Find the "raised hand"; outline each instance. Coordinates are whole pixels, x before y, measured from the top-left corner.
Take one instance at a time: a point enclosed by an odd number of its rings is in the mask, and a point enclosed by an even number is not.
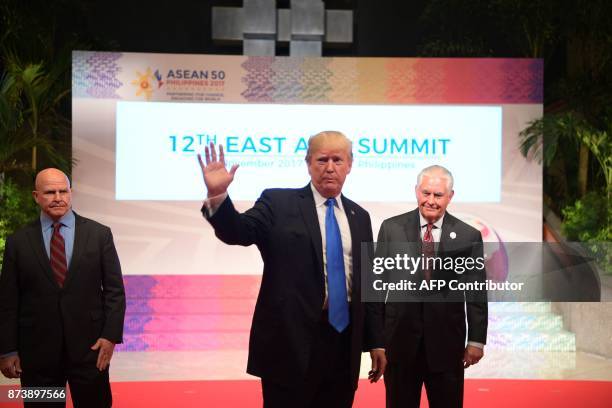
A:
[[[226,168],[224,157],[224,153],[222,145],[219,145],[219,155],[218,160],[214,143],[210,142],[210,146],[205,146],[205,165],[200,154],[197,155],[204,181],[208,191],[208,197],[213,197],[225,193],[233,180],[236,171],[239,166],[238,164],[233,165],[229,171]]]

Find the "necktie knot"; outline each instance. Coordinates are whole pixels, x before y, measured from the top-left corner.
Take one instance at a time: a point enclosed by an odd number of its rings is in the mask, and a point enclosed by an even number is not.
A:
[[[325,203],[325,204],[328,208],[331,207],[335,207],[337,206],[337,202],[335,198],[328,198]]]
[[[432,232],[433,228],[437,228],[432,224],[434,223],[428,223],[425,225],[426,229],[423,238],[424,241],[429,242],[433,241],[433,237]]]
[[[62,225],[62,223],[58,222],[54,223],[53,222],[53,226],[54,232],[59,232],[60,229]]]

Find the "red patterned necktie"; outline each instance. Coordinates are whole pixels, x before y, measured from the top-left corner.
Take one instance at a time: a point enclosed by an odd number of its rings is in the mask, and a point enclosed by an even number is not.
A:
[[[428,258],[433,258],[435,254],[434,246],[433,233],[432,235],[433,224],[428,222],[426,231],[423,237],[423,246],[422,250],[424,258],[424,262],[428,262],[433,266],[433,259],[428,261]],[[423,268],[425,280],[430,280],[432,272],[431,268],[427,268],[427,263]]]
[[[51,267],[54,273],[54,276],[60,287],[63,287],[67,272],[67,263],[65,251],[65,244],[64,239],[60,233],[61,223],[54,223],[53,228],[54,228],[50,244],[50,261]]]

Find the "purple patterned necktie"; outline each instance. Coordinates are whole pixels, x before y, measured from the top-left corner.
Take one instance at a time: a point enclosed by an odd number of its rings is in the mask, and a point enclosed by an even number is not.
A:
[[[51,238],[50,249],[50,261],[51,267],[54,273],[54,276],[60,287],[62,287],[66,278],[67,272],[67,263],[65,251],[65,244],[64,239],[60,233],[61,223],[54,223],[53,228],[53,234]]]
[[[428,223],[426,231],[423,237],[423,246],[422,250],[424,257],[425,262],[433,263],[433,259],[427,261],[428,258],[433,258],[435,254],[434,247],[434,243],[432,231],[433,227],[433,223]],[[423,267],[424,275],[424,279],[428,281],[431,279],[432,272],[431,268]]]

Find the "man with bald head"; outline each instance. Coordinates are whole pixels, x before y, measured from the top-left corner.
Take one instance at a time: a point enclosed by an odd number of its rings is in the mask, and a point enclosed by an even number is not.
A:
[[[352,167],[352,143],[341,132],[327,131],[311,136],[305,159],[311,182],[301,189],[266,189],[252,208],[241,214],[236,211],[226,191],[238,167],[226,169],[223,150],[220,145],[218,158],[213,144],[205,150],[205,163],[199,159],[208,195],[201,212],[214,228],[217,237],[227,244],[248,246],[256,243],[265,264],[251,328],[247,372],[261,378],[264,407],[321,408],[343,408],[351,406],[358,381],[361,351],[370,351],[373,371],[369,379],[376,382],[383,373],[386,360],[376,333],[371,330],[361,299],[360,282],[361,242],[372,242],[371,222],[368,212],[341,194],[344,182]]]
[[[421,389],[425,384],[429,405],[433,408],[457,408],[463,405],[463,391],[464,369],[478,362],[483,356],[487,330],[487,313],[486,292],[464,298],[464,293],[450,293],[431,289],[418,298],[399,297],[389,292],[385,305],[379,305],[377,330],[384,332],[388,364],[385,377],[387,408],[416,408],[420,407]],[[381,226],[378,237],[377,257],[394,257],[398,248],[416,258],[437,257],[445,259],[470,258],[483,257],[482,238],[479,231],[445,211],[454,195],[452,174],[445,167],[434,165],[424,169],[418,174],[415,190],[418,208],[406,213],[385,220]],[[485,269],[459,272],[425,267],[416,272],[424,282],[466,278],[484,281]]]
[[[108,371],[115,344],[122,341],[125,306],[125,297],[120,265],[110,229],[92,220],[79,216],[72,210],[70,182],[65,174],[57,169],[49,168],[37,173],[33,198],[41,209],[40,218],[7,238],[0,283],[0,370],[7,378],[20,378],[22,387],[64,387],[68,382],[75,407],[111,407],[112,401]],[[63,407],[66,403],[44,403],[37,402],[24,405]]]

